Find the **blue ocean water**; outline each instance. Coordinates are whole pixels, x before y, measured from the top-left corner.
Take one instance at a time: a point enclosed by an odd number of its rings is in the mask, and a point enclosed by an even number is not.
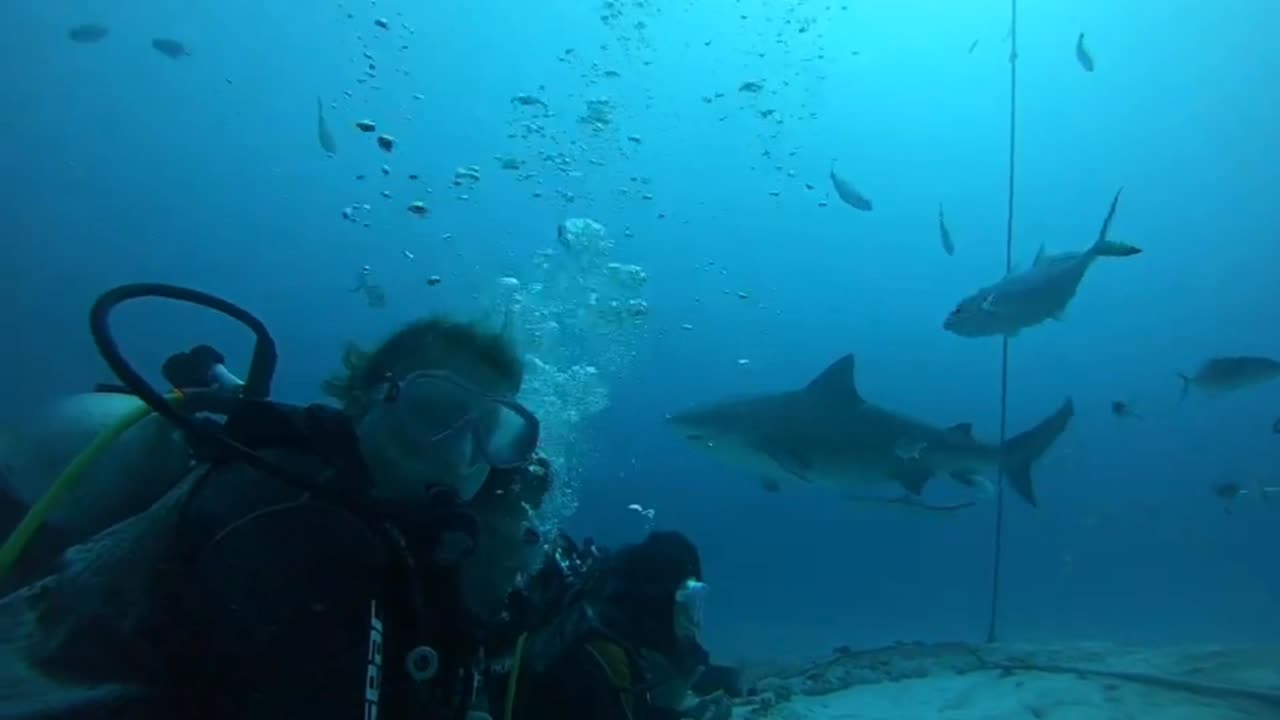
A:
[[[370,343],[421,313],[490,311],[507,275],[529,286],[564,219],[588,216],[608,227],[615,261],[643,267],[645,315],[572,327],[549,349],[559,384],[586,377],[585,415],[557,407],[563,463],[575,489],[568,529],[612,544],[637,539],[651,526],[684,530],[701,545],[708,582],[707,643],[720,655],[760,658],[909,639],[982,639],[990,612],[994,501],[946,518],[851,504],[832,491],[793,484],[769,495],[754,478],[700,455],[662,424],[664,414],[731,394],[797,388],[844,352],[857,353],[859,387],[869,399],[941,424],[972,420],[980,437],[995,438],[1000,410],[1000,340],[956,338],[940,327],[955,300],[1004,274],[1009,125],[1008,2],[640,2],[457,3],[232,1],[197,5],[89,1],[15,4],[0,35],[7,105],[0,122],[6,281],[2,284],[6,421],[17,421],[34,405],[109,379],[87,336],[86,311],[96,294],[123,281],[160,280],[217,292],[258,312],[276,332],[283,358],[277,396],[311,402],[347,339]],[[1032,328],[1010,342],[1009,428],[1024,428],[1070,395],[1078,413],[1068,433],[1037,469],[1038,511],[1006,498],[999,635],[1015,639],[1088,638],[1147,643],[1278,641],[1280,509],[1241,499],[1227,510],[1210,488],[1221,481],[1280,484],[1279,384],[1179,403],[1178,377],[1212,355],[1280,355],[1274,280],[1280,273],[1277,140],[1278,9],[1266,3],[1211,4],[1182,0],[1162,3],[1025,2],[1019,24],[1014,258],[1025,267],[1041,243],[1058,252],[1091,243],[1113,191],[1125,187],[1112,235],[1146,250],[1141,256],[1097,262],[1063,321]],[[189,309],[147,305],[120,311],[117,332],[139,366],[155,369],[169,352],[209,341],[245,362],[249,343],[238,328]],[[863,214],[836,200],[826,177],[832,160],[876,205]],[[353,287],[365,267],[386,293],[386,308],[372,308]],[[594,283],[568,260],[552,258],[584,304]],[[316,96],[339,147],[329,158],[317,142]],[[353,125],[365,118],[397,139],[389,155]],[[942,253],[936,225],[937,204],[944,204],[957,254]],[[68,30],[91,21],[110,29],[97,43],[72,42]],[[154,37],[179,39],[191,54],[172,59],[150,47]],[[1108,411],[1111,400],[1133,402],[1144,418],[1121,422]],[[1086,74],[1073,53],[1082,31],[1097,64]],[[455,169],[474,165],[482,179],[454,185]],[[607,118],[583,118],[591,100],[607,100]],[[431,208],[425,219],[405,210],[419,198]],[[512,101],[520,94],[540,98],[548,110]]]

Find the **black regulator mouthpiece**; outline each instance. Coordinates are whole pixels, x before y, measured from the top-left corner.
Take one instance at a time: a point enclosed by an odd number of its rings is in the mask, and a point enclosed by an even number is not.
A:
[[[162,372],[164,378],[172,387],[184,389],[238,389],[245,384],[228,371],[225,366],[225,356],[213,347],[203,344],[194,347],[190,350],[172,355],[163,363]]]

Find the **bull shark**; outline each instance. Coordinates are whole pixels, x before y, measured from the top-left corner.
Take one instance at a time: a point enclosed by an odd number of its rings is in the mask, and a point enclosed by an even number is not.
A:
[[[970,487],[980,485],[984,471],[1003,471],[1016,493],[1034,508],[1038,504],[1031,473],[1032,465],[1048,450],[1067,427],[1075,411],[1070,397],[1046,419],[1001,445],[977,441],[968,422],[941,428],[863,399],[856,386],[854,355],[839,358],[801,389],[726,400],[671,415],[668,422],[701,449],[730,464],[753,471],[763,477],[766,490],[777,491],[782,480],[792,479],[850,489],[870,484],[895,483],[917,498],[933,475],[947,475]]]

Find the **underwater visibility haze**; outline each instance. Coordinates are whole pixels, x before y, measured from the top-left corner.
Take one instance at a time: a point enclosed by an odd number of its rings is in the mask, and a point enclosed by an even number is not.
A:
[[[275,397],[314,403],[348,342],[371,343],[420,315],[442,311],[508,328],[518,339],[527,377],[519,398],[541,417],[544,448],[562,474],[542,521],[614,546],[658,529],[682,530],[699,545],[708,586],[704,642],[717,657],[758,669],[904,642],[1110,643],[1130,648],[1280,646],[1280,152],[1280,49],[1274,42],[1280,7],[1267,3],[1023,1],[1013,26],[1010,1],[820,0],[361,1],[172,3],[15,1],[0,36],[8,102],[0,123],[5,231],[3,422],[16,427],[55,399],[113,380],[88,337],[87,311],[98,294],[126,282],[169,282],[225,297],[262,317],[280,345]],[[142,301],[115,314],[119,345],[154,382],[167,355],[205,342],[226,351],[230,368],[248,366],[251,340],[240,327],[196,308]],[[1255,683],[1280,696],[1275,674]]]

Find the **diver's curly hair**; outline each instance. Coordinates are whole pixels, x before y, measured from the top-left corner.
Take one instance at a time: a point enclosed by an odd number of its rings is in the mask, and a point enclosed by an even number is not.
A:
[[[465,322],[442,316],[432,316],[408,324],[393,334],[373,351],[364,350],[354,343],[347,343],[342,356],[343,369],[323,382],[322,389],[325,394],[338,400],[346,411],[358,417],[364,415],[370,404],[369,392],[390,377],[402,378],[415,371],[427,369],[446,369],[490,392],[515,396],[522,386],[524,370],[516,345],[505,333],[488,330],[475,323]]]

